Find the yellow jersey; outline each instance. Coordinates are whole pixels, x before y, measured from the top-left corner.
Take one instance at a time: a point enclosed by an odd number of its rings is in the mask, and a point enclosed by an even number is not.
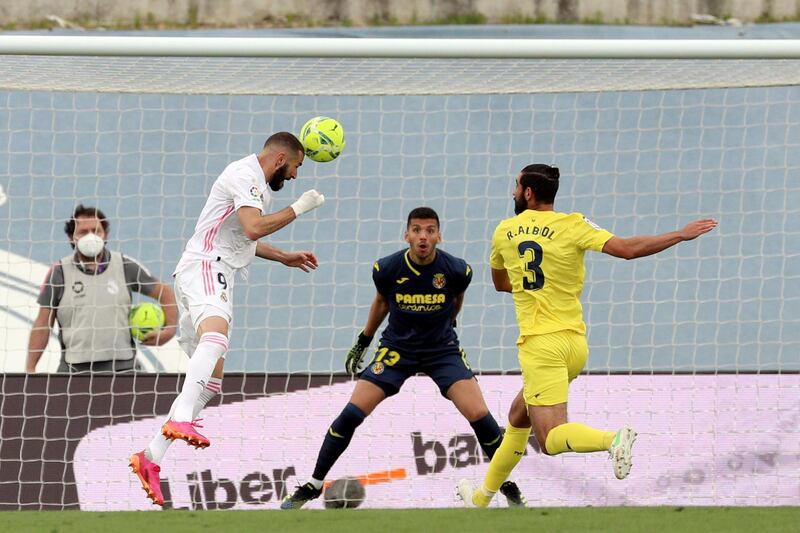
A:
[[[597,226],[579,213],[527,210],[522,213],[499,223],[493,235],[490,262],[491,269],[507,271],[511,284],[516,314],[521,336],[545,334],[568,329],[584,335],[586,330],[580,300],[585,275],[584,250],[600,251],[613,234]]]

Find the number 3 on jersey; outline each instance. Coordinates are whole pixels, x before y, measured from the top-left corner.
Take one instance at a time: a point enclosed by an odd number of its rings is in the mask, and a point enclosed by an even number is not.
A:
[[[543,251],[540,245],[534,241],[523,241],[518,246],[518,250],[520,257],[526,261],[524,266],[527,273],[522,279],[522,284],[524,289],[534,291],[542,289],[545,283],[545,276],[541,268],[541,264],[543,257]]]

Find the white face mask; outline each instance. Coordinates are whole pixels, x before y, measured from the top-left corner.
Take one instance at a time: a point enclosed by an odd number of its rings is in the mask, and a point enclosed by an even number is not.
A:
[[[104,240],[97,235],[90,232],[79,239],[76,244],[78,250],[84,257],[95,258],[102,252],[105,245]]]

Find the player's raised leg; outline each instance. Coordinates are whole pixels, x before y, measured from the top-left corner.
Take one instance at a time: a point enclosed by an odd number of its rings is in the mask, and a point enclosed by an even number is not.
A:
[[[129,458],[129,464],[133,471],[138,477],[148,497],[160,506],[164,503],[160,486],[160,464],[162,460],[173,441],[163,436],[160,429],[145,450],[133,454]],[[193,416],[196,417],[202,409],[220,390],[222,379],[212,376],[196,404]],[[175,403],[174,401],[168,417],[171,417],[174,411]]]
[[[281,509],[299,509],[309,501],[315,499],[321,495],[325,478],[332,467],[349,445],[357,428],[387,396],[383,389],[377,385],[364,379],[360,379],[357,383],[349,402],[328,428],[319,452],[312,478],[306,483],[298,487],[293,494],[286,496],[281,504]]]
[[[223,374],[224,358],[220,358],[205,388],[198,398],[197,402],[195,403],[192,415],[192,420],[197,419],[198,415],[213,398],[221,391]],[[150,459],[160,464],[161,460],[166,453],[173,440],[167,438],[159,431],[145,451]],[[177,397],[171,408],[167,420],[171,419],[174,415]]]
[[[174,413],[171,417],[162,427],[162,433],[166,438],[171,440],[180,439],[197,448],[204,448],[210,446],[210,441],[195,429],[198,425],[193,417],[194,407],[207,385],[218,362],[226,354],[228,347],[228,320],[220,316],[209,316],[201,321],[198,327],[199,342],[197,348],[191,356],[181,392],[176,400]]]
[[[536,437],[543,452],[552,456],[567,452],[587,453],[608,450],[616,433],[596,429],[580,423],[567,421],[567,403],[561,403],[553,405],[528,406]]]
[[[566,331],[551,334],[528,337],[519,346],[520,363],[523,368],[524,395],[536,438],[543,452],[549,455],[556,455],[567,452],[588,453],[602,451],[609,451],[613,460],[615,476],[623,480],[630,471],[632,445],[636,435],[629,427],[615,432],[601,430],[576,422],[568,422],[567,403],[569,383],[577,377],[584,366],[588,355],[588,345],[584,335]]]
[[[162,460],[173,441],[165,437],[159,430],[150,443],[147,448],[130,456],[129,464],[133,471],[138,477],[147,495],[155,503],[162,506],[164,502],[160,485],[160,464]],[[193,418],[196,418],[199,413],[221,390],[223,366],[224,358],[220,360],[204,391],[200,395],[193,411]],[[172,418],[177,400],[173,402],[168,418]]]
[[[616,433],[596,429],[580,423],[568,422],[567,403],[569,383],[576,378],[585,364],[588,353],[588,347],[584,336],[570,332],[559,332],[554,334],[526,337],[519,345],[519,356],[524,382],[522,394],[533,431],[542,452],[548,455],[556,455],[566,452],[577,452],[581,453],[607,451],[611,452],[616,477],[622,479],[628,475],[631,463],[631,448],[636,435],[630,428],[624,428]],[[502,477],[515,467],[518,461],[509,460],[508,454],[503,453],[495,456],[491,461],[483,487],[472,492],[471,504],[485,508],[493,495],[492,489]],[[466,484],[459,483],[459,495],[467,498]],[[524,453],[523,447],[518,453]]]
[[[147,448],[130,456],[129,463],[132,469],[137,475],[146,493],[156,504],[163,505],[163,500],[160,487],[160,464],[173,440],[163,435],[160,428],[159,432],[154,436]],[[189,311],[179,275],[176,281],[175,288],[179,307],[181,335],[179,343],[184,351],[191,356],[200,348],[200,338],[194,326],[194,322]],[[195,419],[201,410],[221,391],[224,362],[224,357],[220,357],[217,361],[211,376],[207,381],[204,388],[193,405],[191,416],[191,420]],[[180,395],[172,403],[167,419],[168,422],[174,418]],[[200,322],[206,314],[200,314],[197,318]]]
[[[616,432],[603,431],[580,423],[568,422],[566,417],[567,405],[565,403],[552,406],[529,406],[537,440],[545,453],[552,455],[568,452],[586,453],[604,451],[608,451],[611,459],[615,476],[619,479],[625,479],[629,474],[632,464],[632,447],[637,435],[633,429],[626,426]]]
[[[513,441],[517,438],[513,432],[504,436],[493,416],[489,411],[480,388],[475,377],[468,379],[462,379],[454,383],[447,389],[446,396],[452,401],[459,411],[469,422],[475,433],[479,444],[486,455],[493,460],[506,438],[510,437]],[[516,507],[526,507],[526,500],[517,485],[512,481],[504,481],[510,473],[510,468],[504,477],[498,482],[492,493],[499,491],[506,496],[509,506]]]

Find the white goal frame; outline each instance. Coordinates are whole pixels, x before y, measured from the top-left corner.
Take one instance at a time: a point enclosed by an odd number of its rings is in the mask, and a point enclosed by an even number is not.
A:
[[[180,37],[80,36],[52,36],[0,35],[0,55],[62,55],[192,57],[293,57],[408,58],[489,58],[550,59],[800,59],[800,40],[718,40],[616,39],[602,40],[580,39],[452,39],[364,38],[246,38]]]

